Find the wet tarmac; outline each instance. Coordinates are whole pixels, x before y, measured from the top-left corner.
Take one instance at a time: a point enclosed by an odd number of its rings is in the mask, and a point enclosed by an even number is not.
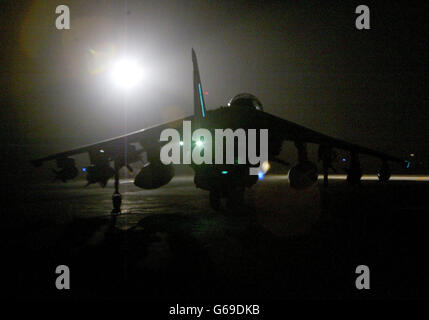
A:
[[[243,207],[232,210],[225,208],[218,212],[210,209],[207,192],[194,188],[192,177],[176,177],[166,186],[154,191],[137,189],[128,179],[120,181],[123,198],[123,214],[116,217],[110,216],[112,187],[111,183],[104,189],[97,186],[83,187],[83,182],[33,185],[15,189],[7,198],[8,205],[2,207],[2,290],[10,297],[29,298],[99,298],[190,299],[198,300],[234,298],[239,299],[340,298],[427,298],[429,281],[427,260],[429,197],[429,183],[425,181],[391,181],[387,185],[365,178],[360,186],[350,187],[341,178],[332,180],[327,192],[323,190],[321,183],[303,191],[291,190],[285,176],[268,176],[247,192]],[[358,265],[367,265],[371,272],[371,290],[357,290],[355,285],[356,275],[355,270]],[[70,290],[57,290],[55,286],[55,267],[66,264],[70,269]]]

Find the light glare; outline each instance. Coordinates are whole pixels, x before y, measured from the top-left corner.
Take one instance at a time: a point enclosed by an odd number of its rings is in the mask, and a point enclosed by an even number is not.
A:
[[[111,72],[111,78],[114,83],[119,87],[123,89],[129,89],[135,87],[139,85],[142,79],[143,75],[142,69],[137,60],[124,58],[115,63],[112,67]]]

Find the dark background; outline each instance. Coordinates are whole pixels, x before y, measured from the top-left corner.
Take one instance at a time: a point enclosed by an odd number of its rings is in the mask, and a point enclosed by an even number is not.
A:
[[[272,226],[289,231],[290,225],[283,226],[272,211],[301,219],[300,210],[313,202],[288,188],[285,180],[265,185],[265,202],[258,209],[235,216],[229,213],[211,214],[206,194],[194,188],[191,177],[185,185],[178,180],[151,194],[125,186],[126,203],[136,215],[129,215],[130,219],[143,218],[138,223],[142,231],[118,231],[109,219],[111,188],[81,188],[81,183],[31,185],[29,182],[50,181],[46,175],[54,163],[35,170],[29,165],[30,159],[108,138],[193,113],[191,47],[197,51],[208,109],[224,105],[235,94],[246,91],[258,96],[268,112],[324,133],[401,157],[414,153],[423,163],[422,168],[408,171],[426,173],[429,154],[426,148],[429,116],[424,89],[427,7],[403,2],[364,2],[371,9],[371,30],[356,30],[355,25],[357,1],[318,2],[250,1],[99,1],[2,1],[0,12],[0,87],[1,163],[3,191],[0,230],[2,287],[6,295],[32,298],[61,297],[53,286],[54,268],[61,262],[73,267],[74,290],[63,298],[141,295],[154,299],[165,296],[164,289],[173,297],[258,297],[255,292],[266,298],[420,298],[428,296],[427,227],[427,183],[394,181],[388,184],[364,181],[361,187],[351,187],[340,181],[332,181],[327,191],[320,188],[321,216],[309,236],[297,237],[278,236],[255,220],[257,215],[272,219]],[[126,54],[139,58],[145,71],[143,86],[126,97],[109,82],[106,61]],[[140,259],[146,259],[160,232],[168,234],[173,251],[173,262],[163,271],[141,272]],[[355,266],[363,263],[371,265],[372,291],[363,293],[354,290]],[[71,30],[56,30],[55,25],[55,6],[68,4],[71,11]],[[101,228],[110,228],[102,242],[94,247],[84,245]],[[299,203],[295,208],[277,205],[285,194]],[[285,160],[295,160],[295,152],[288,142],[284,152]],[[243,266],[255,266],[254,273],[243,272]],[[193,229],[200,231],[200,237],[189,237]],[[364,166],[365,172],[377,169],[379,165],[375,166]],[[78,165],[83,165],[87,159],[79,157]],[[218,254],[209,257],[210,247]],[[256,279],[259,285],[247,287]]]
[[[427,5],[417,5],[404,2],[365,2],[371,13],[371,30],[355,29],[355,8],[362,3],[354,1],[337,1],[324,4],[314,1],[291,2],[277,1],[67,1],[71,14],[71,30],[56,30],[55,25],[57,1],[2,1],[0,13],[0,92],[1,157],[2,169],[14,179],[24,178],[38,179],[41,170],[36,172],[27,164],[30,159],[108,138],[192,113],[192,68],[190,54],[191,46],[197,51],[204,88],[208,93],[206,100],[209,110],[224,104],[238,92],[250,92],[259,97],[268,112],[330,135],[402,157],[415,153],[420,162],[427,163],[428,113],[424,82]],[[125,53],[140,60],[146,74],[142,87],[125,98],[109,81],[102,57],[115,59]],[[291,149],[286,147],[285,156],[289,158]],[[100,53],[96,58],[90,50]]]

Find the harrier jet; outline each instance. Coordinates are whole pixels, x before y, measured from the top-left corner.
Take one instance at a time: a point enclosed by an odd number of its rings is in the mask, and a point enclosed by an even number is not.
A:
[[[35,166],[39,166],[46,161],[55,160],[59,170],[54,170],[57,179],[64,181],[75,178],[79,173],[72,156],[88,152],[91,163],[89,167],[83,169],[87,175],[87,184],[98,183],[104,187],[110,178],[114,178],[113,208],[112,213],[120,213],[121,197],[119,190],[119,171],[123,166],[131,170],[130,164],[139,161],[145,152],[147,161],[135,178],[134,185],[144,189],[155,189],[167,184],[174,177],[174,168],[172,164],[164,165],[160,158],[160,150],[167,142],[160,140],[160,134],[165,129],[172,128],[178,130],[183,138],[183,121],[192,121],[192,129],[203,128],[213,131],[217,129],[268,129],[268,159],[287,165],[287,163],[278,158],[284,141],[292,141],[297,149],[298,163],[290,169],[288,176],[292,188],[307,188],[317,182],[317,168],[315,163],[310,161],[307,154],[307,143],[318,144],[318,161],[322,162],[325,187],[328,183],[328,170],[332,165],[336,148],[350,153],[347,172],[347,181],[351,184],[359,184],[362,174],[359,158],[360,153],[379,158],[381,164],[378,176],[380,181],[386,181],[390,178],[389,161],[404,163],[402,159],[355,144],[325,135],[289,121],[264,112],[262,103],[252,94],[242,93],[233,97],[226,106],[210,110],[206,109],[197,60],[194,50],[192,50],[193,74],[194,112],[192,116],[143,129],[124,135],[49,156],[32,161]],[[194,181],[196,187],[209,191],[211,206],[217,210],[220,206],[220,199],[226,196],[228,205],[236,205],[242,201],[245,190],[255,184],[261,176],[249,174],[250,163],[214,164],[197,164],[193,161],[189,164],[195,172]],[[192,149],[197,147],[196,142],[192,141]],[[140,144],[141,148],[136,149],[135,144]]]

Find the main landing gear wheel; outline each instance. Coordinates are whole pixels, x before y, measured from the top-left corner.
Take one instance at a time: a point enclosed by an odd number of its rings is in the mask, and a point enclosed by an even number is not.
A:
[[[211,190],[210,193],[209,200],[210,198],[210,204],[213,209],[217,211],[220,210],[221,202],[221,196],[220,192],[219,192],[215,190]]]
[[[244,188],[240,187],[235,187],[237,188],[232,188],[229,190],[228,191],[227,198],[227,202],[226,204],[228,208],[233,209],[237,208],[238,207],[243,204],[244,198]]]
[[[213,209],[217,211],[221,209],[222,201],[221,202],[222,196],[226,197],[226,207],[230,209],[234,209],[238,207],[243,204],[244,198],[244,187],[236,187],[230,188],[226,191],[218,190],[210,190],[210,204]]]

